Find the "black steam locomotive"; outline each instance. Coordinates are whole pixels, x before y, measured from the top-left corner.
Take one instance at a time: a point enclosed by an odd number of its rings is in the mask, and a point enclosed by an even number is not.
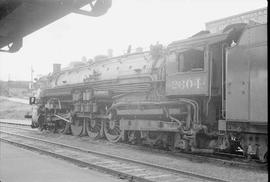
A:
[[[56,132],[70,133],[77,136],[84,135],[94,138],[104,137],[112,142],[124,141],[134,143],[140,143],[149,145],[194,152],[213,152],[217,151],[231,153],[239,153],[246,156],[253,156],[263,161],[267,161],[268,144],[267,133],[268,115],[267,96],[267,24],[254,25],[240,24],[236,24],[227,26],[222,32],[214,33],[203,31],[187,39],[173,42],[165,48],[161,45],[152,46],[149,51],[138,51],[134,53],[129,53],[116,57],[98,57],[84,65],[78,65],[70,69],[60,70],[59,66],[52,74],[38,81],[42,86],[39,96],[30,98],[31,104],[36,104],[33,110],[32,125],[41,129],[47,129]]]

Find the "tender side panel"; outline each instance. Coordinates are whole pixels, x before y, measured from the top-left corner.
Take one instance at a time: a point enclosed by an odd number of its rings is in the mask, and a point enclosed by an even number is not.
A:
[[[249,60],[246,47],[241,46],[237,46],[230,50],[227,55],[227,69],[226,67],[227,72],[226,74],[227,76],[226,81],[227,79],[226,86],[226,115],[227,119],[247,121],[249,119],[248,104],[249,106],[248,91],[248,80],[249,74],[248,70],[249,65],[248,60]]]
[[[267,104],[267,38],[267,29],[266,25],[260,25],[258,26],[251,27],[244,32],[240,40],[238,45],[228,50],[227,55],[227,72],[226,77],[227,81],[226,86],[226,119],[232,121],[266,123],[267,121],[267,113],[268,109]]]
[[[259,37],[253,41],[251,46],[249,50],[250,66],[250,120],[253,121],[262,122],[266,122],[267,120],[268,107],[267,102],[267,96],[268,98],[267,91],[267,44],[266,39],[267,41],[266,25],[265,27],[261,27],[258,29],[258,33],[253,36]]]

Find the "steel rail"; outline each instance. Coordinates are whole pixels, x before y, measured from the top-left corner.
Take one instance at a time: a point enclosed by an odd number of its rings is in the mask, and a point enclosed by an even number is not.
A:
[[[0,128],[8,128],[21,130],[30,131],[39,131],[34,129],[28,128],[17,127],[5,125],[0,124]],[[24,125],[19,125],[20,126],[26,126]],[[15,125],[15,126],[19,126],[17,125]],[[28,125],[27,127],[29,127]]]
[[[1,123],[6,124],[14,125],[23,126],[32,126],[29,124],[18,123],[6,122],[0,121],[0,125]]]
[[[142,146],[132,145],[124,143],[119,143],[119,145],[122,145],[136,149],[148,151],[155,152],[155,153],[168,155],[174,157],[180,157],[201,162],[202,161],[210,163],[218,164],[224,166],[236,167],[238,168],[240,167],[244,169],[251,170],[263,170],[263,171],[267,168],[267,164],[250,164],[249,162],[243,161],[235,161],[231,159],[223,158],[227,156],[225,156],[222,158],[211,156],[195,153],[188,153],[181,151],[183,152],[168,151],[160,149],[145,147],[147,146]],[[0,129],[2,127],[21,130],[30,131],[39,131],[33,129],[27,128],[15,127],[0,125]],[[6,123],[5,124],[11,125],[15,125],[17,124],[11,123]],[[233,156],[236,157],[240,157],[238,156]]]
[[[41,139],[36,138],[18,134],[8,132],[0,130],[0,133],[3,133],[17,137],[24,138],[49,144],[62,147],[65,148],[95,155],[112,159],[126,162],[145,166],[161,170],[180,175],[184,175],[186,176],[198,178],[198,179],[203,180],[221,182],[226,182],[226,180],[204,175],[202,174],[197,174],[193,172],[181,170],[175,168],[167,167],[163,166],[140,161],[121,157],[113,155],[106,154],[102,152],[97,152],[92,150],[88,150],[81,148],[59,143]],[[68,157],[64,156],[64,157],[59,156],[59,154],[53,154],[51,151],[52,155],[66,159],[70,161],[74,161],[77,163],[77,162],[82,163],[87,166],[93,167],[93,166],[93,164],[89,164],[83,161],[79,162],[80,161],[76,161],[78,159],[72,159]],[[95,167],[102,168],[102,170],[109,172],[113,172],[113,173],[117,172],[118,174],[122,172],[117,171],[112,171],[111,169],[108,171],[108,169],[103,169],[104,167],[99,166],[94,166]],[[129,174],[123,173],[120,175],[128,176],[132,178],[138,178],[135,176],[130,176]],[[0,139],[11,143],[17,143],[13,141],[8,141],[2,137]],[[42,149],[38,149],[34,147],[28,147],[41,152],[45,152],[40,150]],[[148,181],[150,180],[141,179],[141,178],[137,180],[144,181]],[[19,145],[25,145],[23,144],[19,143],[21,144]]]
[[[119,176],[121,178],[127,178],[132,179],[129,181],[133,181],[133,179],[134,179],[145,182],[153,182],[151,181],[145,180],[144,178],[136,177],[129,175],[120,171],[111,170],[111,169],[97,165],[85,162],[81,160],[75,159],[76,158],[66,156],[52,152],[42,149],[32,146],[16,142],[6,139],[2,139],[4,138],[0,137],[0,141],[5,141],[3,142],[9,143],[13,145],[18,146],[22,148],[25,148],[29,150],[36,151],[43,154],[49,155],[53,157],[62,159],[70,162],[76,164],[81,167],[87,167],[91,169],[96,169],[104,171],[110,174]]]

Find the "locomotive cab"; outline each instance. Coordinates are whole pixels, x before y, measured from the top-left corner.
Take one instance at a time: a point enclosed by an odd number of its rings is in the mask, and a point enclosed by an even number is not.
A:
[[[219,151],[239,154],[253,156],[261,161],[266,161],[268,152],[267,142],[267,100],[267,67],[267,44],[266,25],[255,25],[237,24],[226,27],[223,32],[218,33],[198,35],[185,40],[174,42],[168,46],[168,52],[166,66],[166,96],[170,99],[189,99],[199,106],[193,108],[192,112],[198,112],[198,121],[190,121],[206,129],[202,132],[198,132],[196,144],[200,149],[200,138],[204,143],[202,146],[207,147],[205,143],[210,136],[217,137],[217,141],[209,142],[208,148],[211,145]]]
[[[232,42],[237,42],[245,25],[241,24],[237,25],[232,25],[224,30],[224,32],[212,33],[205,31],[203,33],[199,33],[187,39],[173,42],[168,47],[166,67],[166,85],[165,89],[167,98],[172,99],[188,100],[195,105],[191,110],[191,113],[197,113],[196,120],[192,119],[191,121],[191,125],[195,131],[195,147],[198,149],[208,148],[209,149],[219,149],[219,142],[218,121],[224,118],[225,111],[225,90],[224,86],[226,81],[225,78],[225,63],[226,47],[230,47]]]
[[[166,67],[166,96],[170,98],[188,98],[193,100],[198,103],[201,121],[211,124],[217,125],[218,116],[221,111],[222,99],[221,100],[222,88],[222,64],[224,53],[222,49],[228,35],[228,33],[221,33],[211,34],[198,35],[185,40],[174,42],[168,46],[169,51],[168,51]]]
[[[208,74],[207,70],[208,60],[204,58],[207,57],[207,50],[203,47],[197,47],[179,51],[171,52],[168,57],[167,61],[166,70],[166,95],[170,96],[185,95],[207,95],[208,90],[207,85],[207,80]]]

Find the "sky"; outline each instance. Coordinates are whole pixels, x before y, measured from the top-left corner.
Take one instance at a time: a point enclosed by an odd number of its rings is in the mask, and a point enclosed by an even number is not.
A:
[[[123,54],[131,44],[133,50],[134,48],[141,47],[147,50],[151,44],[158,42],[166,46],[172,41],[184,39],[200,31],[205,29],[205,23],[210,21],[261,8],[267,7],[267,0],[112,0],[112,6],[106,14],[100,17],[90,17],[72,13],[25,37],[22,48],[16,53],[6,53],[0,52],[0,80],[31,80],[31,65],[33,68],[35,78],[39,75],[45,75],[52,71],[52,67],[53,63],[59,63],[64,67],[74,61],[80,61],[84,55],[88,59],[101,54],[107,54],[107,49],[113,49],[113,55],[116,56]]]

